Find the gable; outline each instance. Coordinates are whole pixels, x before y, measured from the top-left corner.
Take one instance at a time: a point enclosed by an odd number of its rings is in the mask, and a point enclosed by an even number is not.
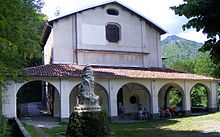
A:
[[[140,13],[139,13],[133,9],[129,7],[121,2],[113,0],[114,1],[110,0],[112,1],[108,1],[94,5],[89,6],[81,9],[76,10],[70,13],[56,17],[49,20],[49,23],[52,24],[53,22],[54,21],[64,18],[73,14],[74,14],[86,11],[92,9],[99,7],[105,7],[107,5],[112,4],[116,4],[121,7],[125,9],[130,12],[130,13],[135,15],[145,20],[147,24],[148,24],[153,27],[157,30],[162,34],[164,34],[167,32],[158,25]]]
[[[147,18],[143,15],[137,12],[133,9],[120,2],[113,0],[109,0],[111,1],[108,1],[94,5],[89,6],[84,8],[79,9],[67,14],[56,17],[51,19],[45,24],[42,37],[41,36],[40,44],[42,48],[43,48],[46,43],[47,40],[50,34],[51,29],[54,21],[60,20],[67,17],[77,13],[79,13],[92,9],[99,7],[103,7],[110,4],[116,4],[121,7],[123,8],[132,14],[133,14],[144,20],[150,26],[151,26],[157,30],[161,35],[166,33],[167,32],[158,25],[152,21]]]

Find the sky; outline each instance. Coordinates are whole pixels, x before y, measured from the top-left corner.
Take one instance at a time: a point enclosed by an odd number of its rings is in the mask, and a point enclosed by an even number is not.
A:
[[[161,36],[162,40],[163,39],[170,35],[176,35],[180,37],[202,43],[206,40],[206,36],[200,32],[196,32],[195,29],[192,29],[185,31],[182,30],[182,25],[188,21],[185,17],[178,17],[180,16],[174,14],[174,11],[171,10],[170,7],[175,5],[176,6],[183,3],[183,0],[117,0],[119,1],[130,7],[139,13],[140,13],[167,31],[167,34]],[[45,14],[49,17],[49,19],[54,17],[56,12],[59,8],[61,16],[63,14],[70,13],[76,9],[77,9],[98,3],[100,3],[104,1],[109,1],[107,0],[45,0],[45,5],[42,11]]]

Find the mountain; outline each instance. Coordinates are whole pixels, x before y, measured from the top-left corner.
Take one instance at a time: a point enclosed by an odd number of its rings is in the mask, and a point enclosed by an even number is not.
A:
[[[180,40],[185,41],[190,43],[194,43],[197,44],[197,42],[189,40],[182,38],[179,37],[175,35],[170,35],[172,36],[169,36],[165,39],[162,41],[161,40],[161,45],[164,45],[170,43],[172,41],[176,41]]]
[[[199,54],[198,49],[202,47],[203,44],[202,43],[198,43],[193,41],[181,38],[175,35],[171,35],[173,36],[169,36],[161,42],[163,53],[163,57],[166,58],[163,62],[166,67],[169,67],[171,63],[177,60],[180,60],[194,58],[198,56]]]

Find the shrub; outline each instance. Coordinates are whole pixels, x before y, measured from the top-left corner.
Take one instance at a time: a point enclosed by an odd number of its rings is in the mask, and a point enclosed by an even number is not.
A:
[[[11,133],[11,129],[8,122],[6,118],[2,117],[4,118],[0,118],[0,137],[8,137],[12,135],[9,133]]]
[[[74,136],[75,137],[102,137],[108,134],[109,133],[108,120],[107,114],[106,111],[101,111],[99,112],[84,112],[79,114],[75,112],[72,113],[69,119],[69,121],[68,126],[66,131],[66,135],[70,137]]]

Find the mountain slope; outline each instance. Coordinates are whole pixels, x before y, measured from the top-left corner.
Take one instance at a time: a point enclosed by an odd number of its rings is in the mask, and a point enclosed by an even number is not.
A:
[[[192,41],[181,38],[177,36],[173,35],[168,37],[161,42],[163,53],[163,57],[166,58],[163,62],[166,67],[169,67],[171,63],[177,60],[180,60],[194,58],[199,55],[198,49],[202,47],[202,45],[203,44]]]

